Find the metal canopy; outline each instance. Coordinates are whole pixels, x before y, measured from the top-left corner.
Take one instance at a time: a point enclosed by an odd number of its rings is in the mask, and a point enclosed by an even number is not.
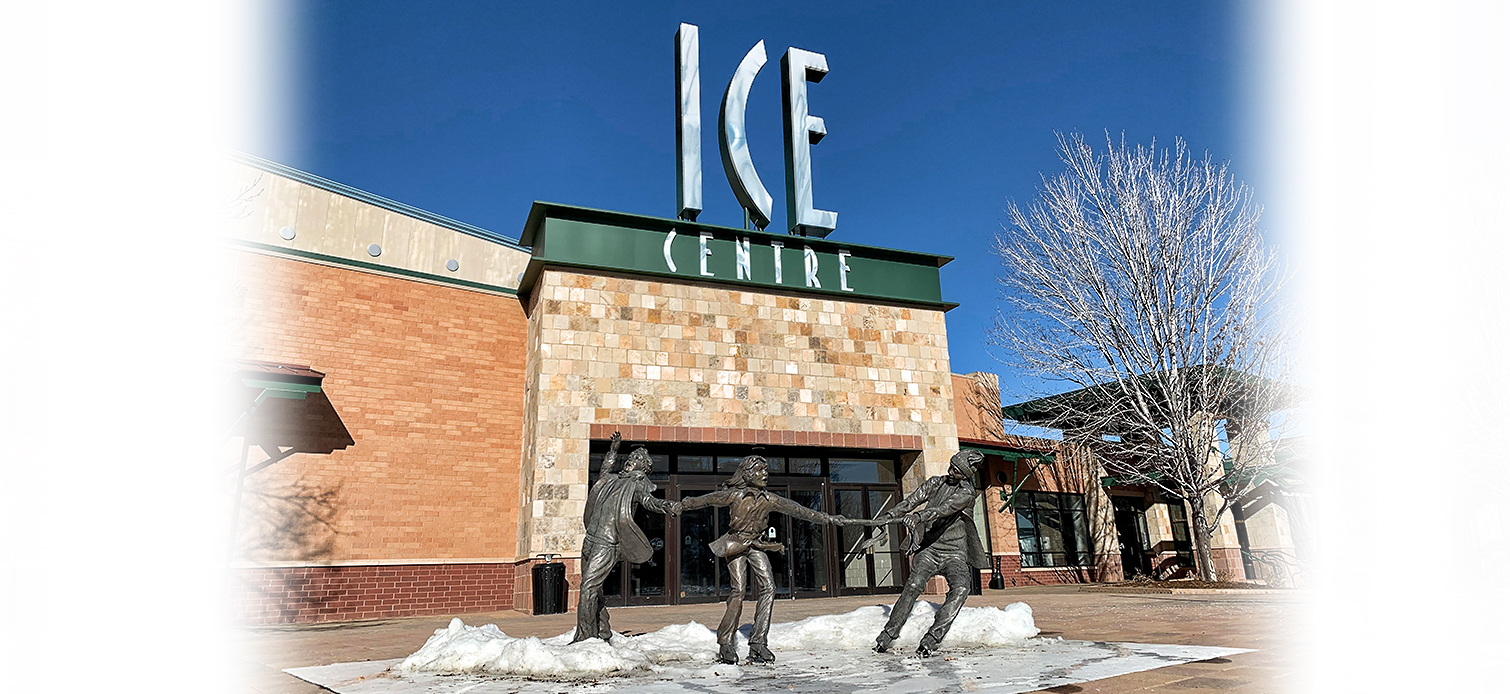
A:
[[[324,374],[304,365],[245,360],[235,360],[228,365],[232,391],[239,391],[245,409],[225,437],[226,442],[237,436],[242,436],[239,461],[227,471],[236,474],[231,521],[231,537],[227,547],[227,563],[234,555],[240,515],[242,491],[247,477],[299,453],[326,454],[349,447],[355,442],[323,390]],[[268,458],[247,467],[249,450],[254,446],[261,448]]]
[[[226,437],[243,436],[248,444],[268,449],[289,449],[289,453],[327,454],[351,446],[354,441],[323,389],[324,374],[303,365],[244,360],[231,361],[231,375],[246,407]]]
[[[1065,413],[1084,408],[1094,409],[1095,405],[1103,401],[1102,393],[1116,382],[1109,382],[1003,407],[1001,411],[1002,417],[1024,424],[1063,429],[1084,426],[1089,422],[1066,417]],[[1231,379],[1240,383],[1248,382],[1268,384],[1271,380],[1222,367],[1201,366],[1183,367],[1187,370],[1213,371],[1219,379]],[[1241,407],[1248,390],[1240,387],[1238,396],[1214,405],[1217,412],[1229,413]],[[1156,380],[1152,375],[1144,374],[1133,379],[1133,387],[1155,394],[1159,391]],[[1294,386],[1288,386],[1286,402],[1293,402],[1306,396],[1304,390]],[[1193,378],[1203,378],[1204,374]]]
[[[1011,447],[1004,444],[1000,445],[994,445],[978,442],[961,440],[959,446],[961,450],[971,449],[976,450],[985,455],[997,456],[1007,460],[1038,459],[1053,461],[1056,455],[1053,451],[1048,451]]]

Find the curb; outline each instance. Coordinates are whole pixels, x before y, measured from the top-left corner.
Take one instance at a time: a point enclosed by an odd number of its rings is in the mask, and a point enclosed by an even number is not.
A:
[[[1082,587],[1078,592],[1109,593],[1151,594],[1298,594],[1298,589],[1282,589],[1264,588],[1242,589],[1220,588],[1142,588],[1130,587],[1104,588]]]

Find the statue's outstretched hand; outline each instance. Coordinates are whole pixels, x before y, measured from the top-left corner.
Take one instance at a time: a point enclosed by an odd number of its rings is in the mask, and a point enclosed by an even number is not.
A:
[[[668,513],[671,515],[679,515],[682,510],[682,505],[680,501],[671,502],[668,508]]]
[[[922,520],[918,513],[910,513],[899,519],[904,526],[906,533],[903,550],[906,553],[910,554],[914,553],[920,549],[922,537]]]
[[[622,438],[621,433],[616,430],[611,436],[610,440],[611,444],[615,445],[621,442]]]

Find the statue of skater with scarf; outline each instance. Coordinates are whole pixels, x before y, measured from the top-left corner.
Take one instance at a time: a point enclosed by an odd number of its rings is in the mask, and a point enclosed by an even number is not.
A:
[[[873,520],[856,522],[861,525],[874,526],[900,521],[909,532],[904,551],[912,556],[909,576],[884,628],[877,637],[875,652],[887,652],[907,621],[915,602],[933,575],[944,575],[948,585],[948,593],[931,626],[919,644],[917,654],[925,658],[936,652],[971,591],[970,581],[979,581],[979,570],[988,567],[988,559],[981,544],[972,516],[976,492],[973,483],[975,468],[983,459],[981,452],[966,449],[951,457],[948,474],[929,478],[901,502]]]

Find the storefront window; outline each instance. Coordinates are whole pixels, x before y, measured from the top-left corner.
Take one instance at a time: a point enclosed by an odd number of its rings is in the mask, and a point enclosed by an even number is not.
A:
[[[789,459],[788,474],[792,475],[807,476],[822,476],[821,458],[798,458],[794,457]]]
[[[663,480],[667,478],[670,467],[670,456],[653,454],[650,456],[652,463],[650,478],[658,480]],[[589,483],[595,482],[601,473],[601,468],[604,454],[593,453],[589,457]],[[616,467],[621,471],[628,454],[621,451]]]
[[[973,519],[984,550],[989,555],[993,553],[991,537],[987,520],[986,505],[986,494],[978,493],[974,504]],[[986,489],[984,472],[977,470],[975,484],[976,489],[981,490]]]
[[[1184,567],[1194,567],[1194,561],[1189,526],[1184,503],[1180,501],[1167,502],[1174,548],[1179,559]]]
[[[831,482],[839,483],[896,484],[895,461],[870,459],[846,459],[834,458],[829,461]]]
[[[1018,539],[1021,550],[1022,567],[1088,566],[1091,562],[1090,538],[1085,508],[1084,495],[1050,492],[1018,492],[1015,503]]]
[[[713,473],[715,469],[714,464],[714,458],[710,456],[677,455],[677,473],[682,474]]]

